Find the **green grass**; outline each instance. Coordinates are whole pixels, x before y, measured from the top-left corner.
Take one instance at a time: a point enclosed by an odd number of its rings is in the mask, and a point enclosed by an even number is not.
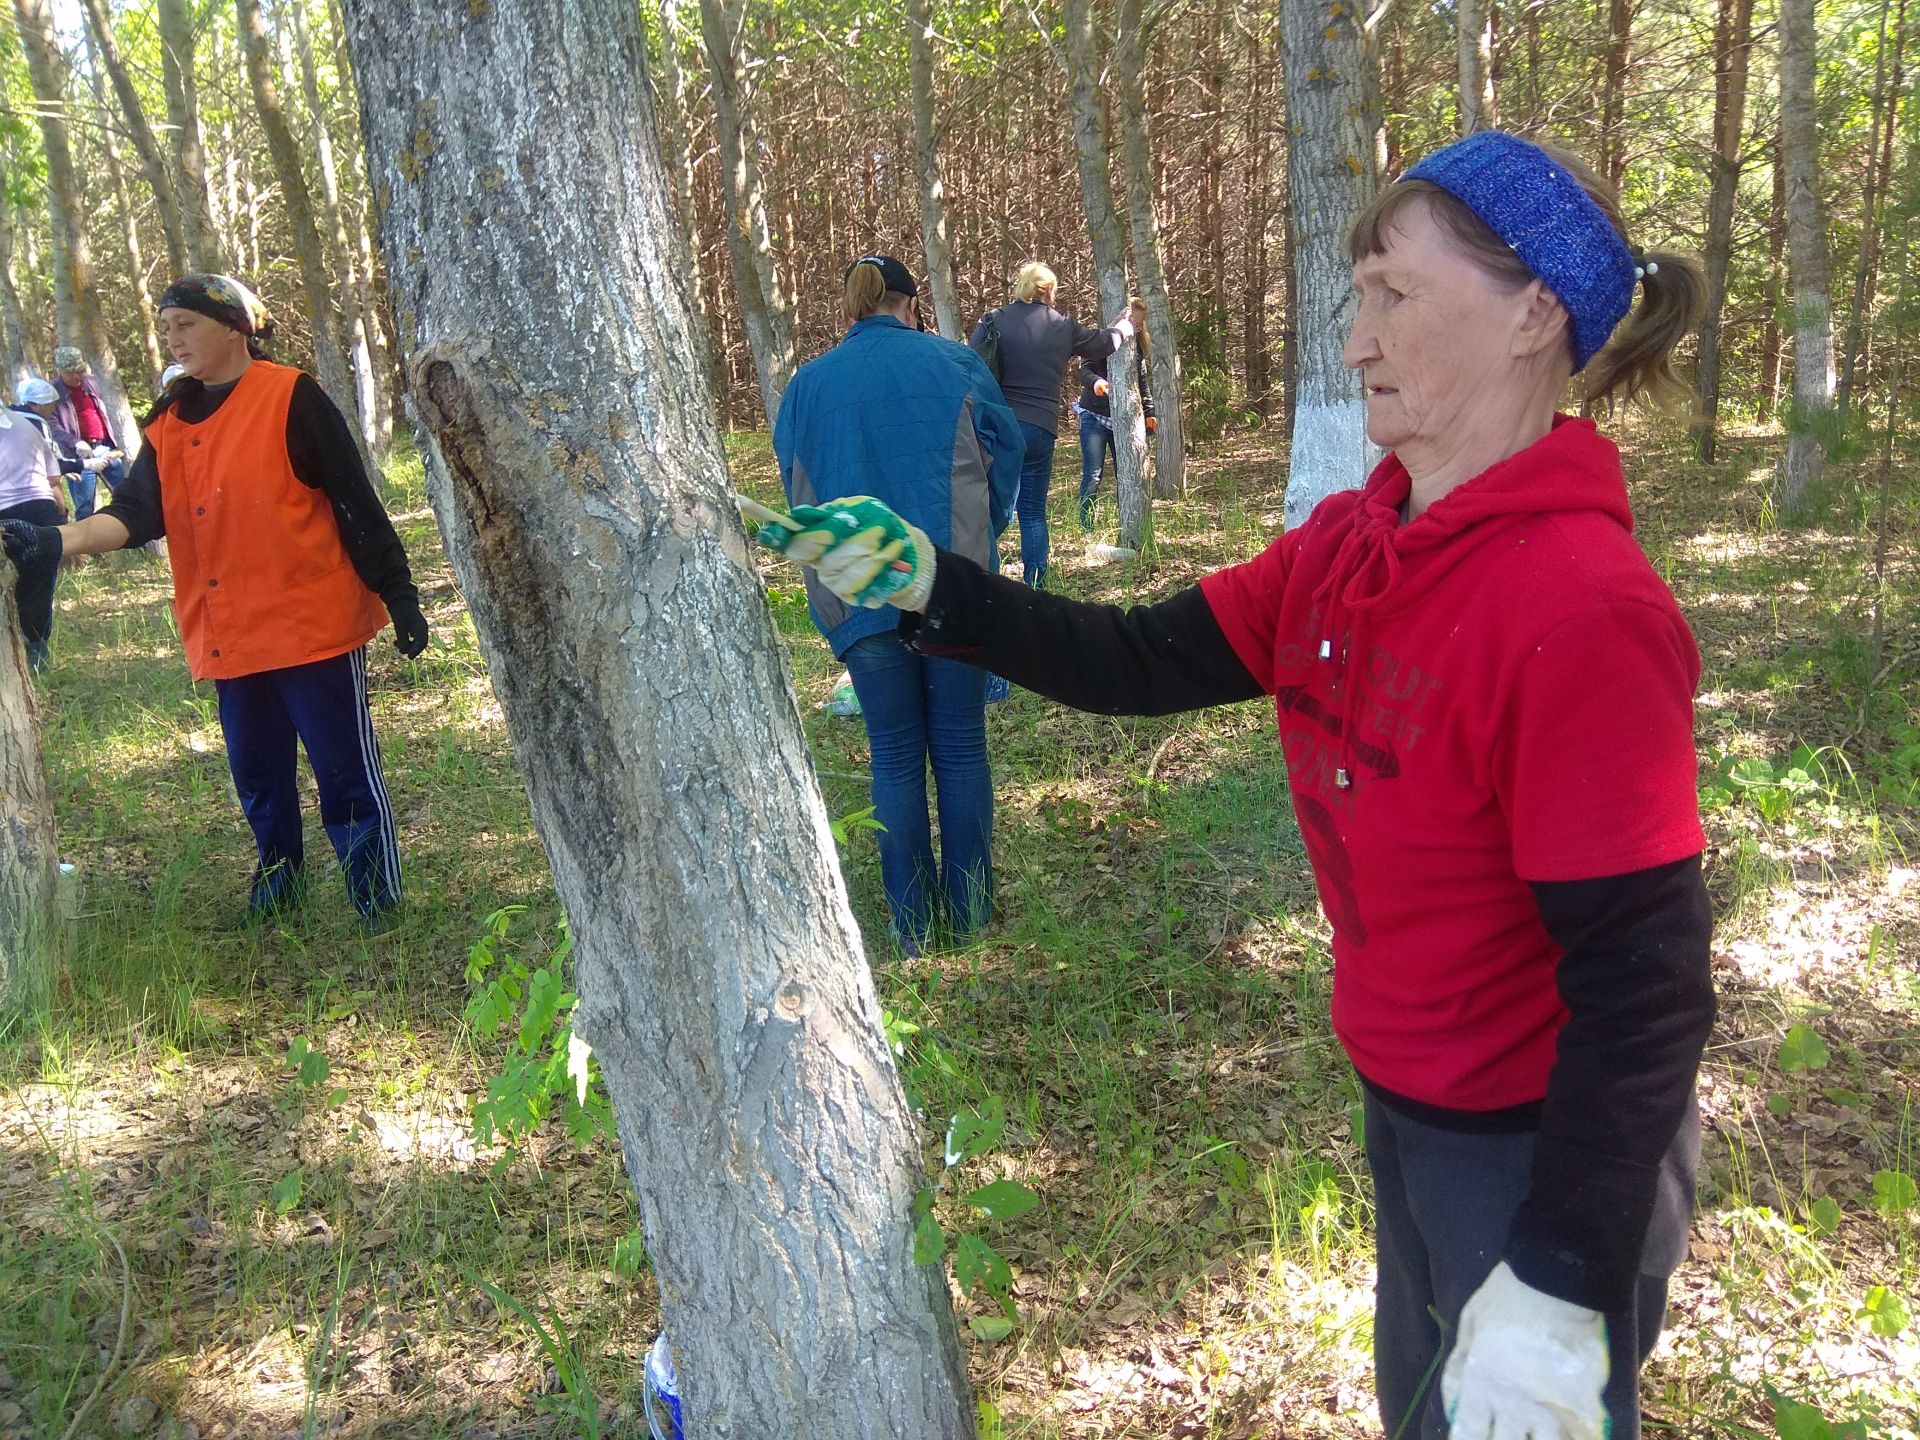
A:
[[[615,1431],[633,1432],[639,1355],[659,1324],[651,1278],[614,1265],[614,1246],[636,1226],[617,1154],[545,1131],[504,1171],[473,1140],[470,1111],[503,1055],[463,1026],[465,956],[491,911],[522,904],[512,941],[543,955],[559,913],[476,642],[442,556],[415,457],[402,456],[388,482],[437,638],[418,663],[375,643],[375,702],[412,896],[399,932],[363,940],[328,860],[305,912],[264,933],[229,932],[252,854],[228,781],[210,689],[188,683],[167,609],[164,566],[116,555],[63,582],[44,733],[66,856],[78,866],[64,971],[43,1012],[0,1055],[0,1435],[58,1435],[105,1376],[93,1426],[138,1396],[201,1433],[393,1435],[584,1432],[560,1392],[591,1390]],[[1007,1137],[951,1190],[1003,1173],[1037,1190],[1042,1205],[1012,1220],[973,1222],[1010,1262],[1022,1325],[998,1345],[967,1341],[975,1388],[999,1409],[1007,1438],[1370,1434],[1370,1195],[1354,1129],[1355,1084],[1327,1028],[1328,951],[1264,704],[1156,721],[1079,716],[1020,693],[990,713],[1001,917],[978,943],[909,960],[889,948],[874,843],[856,828],[841,856],[884,1007],[918,1026],[902,1060],[930,1123],[1001,1096]],[[1862,1313],[1875,1286],[1920,1310],[1914,1210],[1875,1206],[1876,1176],[1916,1173],[1913,1079],[1920,1070],[1920,878],[1916,878],[1915,618],[1910,519],[1898,542],[1887,673],[1868,675],[1868,464],[1845,467],[1805,521],[1774,523],[1757,480],[1778,440],[1737,437],[1714,473],[1693,463],[1677,435],[1647,430],[1626,437],[1643,538],[1701,633],[1703,781],[1744,759],[1785,777],[1803,744],[1821,751],[1806,780],[1744,786],[1708,812],[1722,1015],[1702,1084],[1708,1135],[1695,1253],[1675,1279],[1676,1325],[1647,1373],[1654,1417],[1666,1429],[1733,1437],[1773,1431],[1769,1383],[1840,1418],[1868,1413],[1888,1436],[1913,1436],[1918,1328],[1878,1336]],[[1197,462],[1189,498],[1157,507],[1154,562],[1101,566],[1072,520],[1068,448],[1055,487],[1057,583],[1090,599],[1164,593],[1265,545],[1278,526],[1285,459],[1256,432]],[[839,672],[809,624],[796,576],[770,567],[766,577],[831,815],[867,806],[865,731],[823,710]],[[737,484],[766,499],[778,493],[765,436],[732,437]],[[1824,1038],[1825,1069],[1787,1072],[1780,1040],[1798,1022]],[[305,1084],[287,1060],[296,1038],[327,1057],[329,1074]],[[1839,1206],[1837,1229],[1812,1221],[1822,1197]]]

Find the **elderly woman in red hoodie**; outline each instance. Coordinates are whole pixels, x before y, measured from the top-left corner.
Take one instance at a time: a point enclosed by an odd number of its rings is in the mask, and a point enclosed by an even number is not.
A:
[[[1333,1024],[1362,1081],[1377,1212],[1376,1389],[1387,1434],[1471,1440],[1630,1440],[1638,1431],[1637,1374],[1661,1327],[1668,1276],[1685,1252],[1698,1147],[1695,1075],[1714,1012],[1691,720],[1698,651],[1673,598],[1637,545],[1617,449],[1590,422],[1555,412],[1570,375],[1585,370],[1589,396],[1633,398],[1674,387],[1669,358],[1694,316],[1702,286],[1692,261],[1633,248],[1613,195],[1580,160],[1501,132],[1482,132],[1429,156],[1362,213],[1348,243],[1359,307],[1345,353],[1364,385],[1369,435],[1390,452],[1361,489],[1334,495],[1263,553],[1159,604],[1129,611],[1079,604],[995,578],[863,504],[801,518],[801,537],[767,526],[763,540],[817,559],[822,577],[861,602],[902,605],[901,632],[924,652],[978,663],[1066,704],[1106,713],[1164,713],[1272,695],[1295,811],[1333,935]]]

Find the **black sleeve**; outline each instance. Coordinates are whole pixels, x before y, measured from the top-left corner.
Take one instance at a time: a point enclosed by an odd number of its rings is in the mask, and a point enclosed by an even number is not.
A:
[[[296,382],[288,413],[286,435],[289,457],[294,473],[304,484],[327,493],[348,557],[363,583],[391,607],[396,600],[418,601],[406,553],[363,465],[350,423],[311,376],[301,375]]]
[[[124,548],[138,547],[166,535],[157,462],[151,444],[143,444],[120,485],[113,488],[111,503],[98,512],[114,517],[128,530],[129,538]]]
[[[993,574],[963,556],[939,550],[932,592],[925,615],[903,612],[898,630],[919,652],[988,669],[1024,687],[1078,709],[1107,714],[1161,715],[1251,699],[1264,693],[1231,648],[1199,588],[1192,587],[1156,604],[1125,609],[1070,600]]]
[[[1668,865],[1603,879],[1536,883],[1531,886],[1546,929],[1563,950],[1556,982],[1570,1017],[1562,1030],[1542,1114],[1528,1191],[1509,1232],[1505,1258],[1520,1280],[1546,1293],[1596,1310],[1618,1310],[1630,1304],[1664,1156],[1690,1110],[1699,1063],[1715,1017],[1715,1000],[1710,971],[1711,913],[1698,855]]]
[[[1123,342],[1119,333],[1112,328],[1090,329],[1080,326],[1077,321],[1069,321],[1073,326],[1073,342],[1070,352],[1085,359],[1103,358],[1117,351]]]

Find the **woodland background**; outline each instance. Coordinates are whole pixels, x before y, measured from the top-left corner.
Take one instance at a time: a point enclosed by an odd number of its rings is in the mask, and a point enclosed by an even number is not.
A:
[[[733,483],[767,501],[778,495],[764,425],[783,370],[834,343],[841,268],[880,249],[927,273],[926,182],[936,161],[959,327],[1002,300],[1021,261],[1046,259],[1080,319],[1108,308],[1115,265],[1147,290],[1156,250],[1179,359],[1185,455],[1159,450],[1147,554],[1113,561],[1138,512],[1055,526],[1061,587],[1092,599],[1153,598],[1265,545],[1295,501],[1295,418],[1347,384],[1325,359],[1341,303],[1325,215],[1463,129],[1491,122],[1565,141],[1618,178],[1638,241],[1705,256],[1718,300],[1684,358],[1703,402],[1691,418],[1615,417],[1644,542],[1701,637],[1700,748],[1723,1017],[1702,1078],[1708,1141],[1699,1224],[1647,1391],[1656,1430],[1786,1440],[1916,1435],[1920,1229],[1913,1080],[1920,1071],[1920,672],[1909,370],[1920,177],[1907,0],[1520,0],[848,5],[670,0],[644,6],[650,91],[685,248],[673,261],[699,301]],[[398,397],[407,326],[377,233],[390,196],[368,173],[345,14],[324,0],[14,0],[0,43],[0,336],[12,374],[45,373],[55,343],[79,343],[137,412],[162,368],[151,305],[173,271],[227,269],[257,287],[282,324],[276,355],[310,367],[361,424],[440,637],[418,664],[378,655],[376,704],[415,897],[403,929],[377,945],[328,912],[255,936],[221,927],[250,850],[228,786],[211,696],[186,680],[160,565],[117,555],[64,581],[41,723],[68,882],[64,969],[0,1059],[0,1436],[630,1434],[660,1302],[603,1094],[570,1100],[566,930],[506,732]],[[792,573],[764,574],[907,1091],[924,1117],[995,1115],[999,1143],[941,1192],[947,1233],[981,1240],[1007,1269],[956,1289],[983,1437],[1370,1434],[1368,1200],[1348,1073],[1325,1026],[1327,943],[1262,709],[1139,722],[1072,715],[1023,695],[993,713],[1002,919],[977,945],[913,961],[890,954],[866,805],[864,735],[821,709],[836,681]],[[957,1196],[1003,1176],[1032,1188],[1038,1208],[997,1222]],[[573,304],[562,283],[499,277],[501,313]],[[448,117],[420,105],[399,172],[429,168]]]

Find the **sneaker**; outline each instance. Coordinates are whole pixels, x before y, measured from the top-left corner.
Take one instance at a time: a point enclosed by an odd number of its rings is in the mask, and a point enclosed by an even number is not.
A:
[[[229,929],[248,930],[279,922],[305,906],[308,890],[304,867],[281,865],[268,872],[256,871],[245,908],[229,922]]]
[[[402,917],[399,905],[390,905],[360,916],[360,929],[365,938],[372,939],[387,935],[399,927]]]

